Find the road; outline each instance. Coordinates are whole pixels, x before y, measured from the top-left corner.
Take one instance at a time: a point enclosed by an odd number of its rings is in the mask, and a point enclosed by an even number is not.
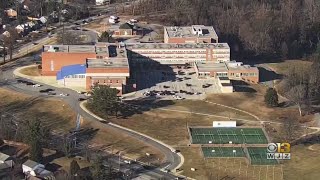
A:
[[[152,177],[157,179],[161,178],[170,179],[174,179],[178,177],[168,173],[163,172],[159,169],[164,168],[171,170],[174,170],[180,163],[181,159],[178,155],[165,146],[149,138],[133,132],[125,130],[111,124],[101,123],[101,126],[111,128],[119,132],[141,141],[150,146],[161,151],[165,156],[166,162],[159,167],[151,169],[145,169],[142,165],[134,163],[135,164],[127,164],[123,166],[120,170],[133,169],[139,169],[139,173],[148,175]],[[40,93],[39,93],[37,89],[16,82],[16,78],[13,74],[14,69],[24,66],[28,65],[33,64],[33,57],[23,57],[25,58],[20,58],[13,62],[10,62],[2,66],[1,65],[0,83],[0,87],[6,88],[12,90],[22,93],[34,96],[49,97]],[[71,106],[74,111],[82,115],[86,120],[91,121],[97,121],[97,119],[81,109],[78,102],[79,94],[72,90],[65,88],[57,88],[42,84],[43,88],[41,89],[50,88],[54,89],[58,93],[56,94],[65,93],[69,94],[69,96],[63,97],[56,97],[58,98],[62,98],[65,102]],[[13,56],[15,59],[30,50],[31,43],[18,49]],[[45,38],[38,40],[32,48],[37,49],[41,49],[42,45],[52,38],[55,37],[45,37]],[[76,25],[68,25],[68,29],[74,26]],[[62,30],[62,28],[57,28],[58,31]],[[123,158],[121,161],[124,162]],[[3,60],[1,58],[0,62]]]

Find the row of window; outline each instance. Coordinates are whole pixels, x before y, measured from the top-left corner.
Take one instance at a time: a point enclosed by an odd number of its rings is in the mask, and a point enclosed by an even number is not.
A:
[[[181,59],[183,60],[179,59],[180,60],[174,59],[164,59],[162,60],[154,60],[157,61],[164,61],[175,62],[173,61],[179,62],[183,61],[190,62],[194,62],[194,61],[198,62],[207,61],[204,59],[192,59],[192,61],[189,60],[191,59]],[[137,58],[134,60],[139,61],[148,61],[151,59],[145,58]]]
[[[227,58],[231,56],[228,55],[211,55],[215,58]]]
[[[94,83],[99,83],[97,84],[103,83],[104,84],[109,83],[110,84],[117,83],[121,82],[118,80],[94,80]]]
[[[257,76],[257,73],[230,73],[230,76],[232,77],[236,76],[234,77],[244,77],[253,76]],[[219,77],[228,77],[228,73],[216,73],[216,76]],[[200,76],[210,76],[210,73],[203,73],[201,72],[197,74]]]
[[[83,75],[69,75],[64,78],[85,78],[87,76]]]
[[[176,53],[206,53],[206,50],[197,50],[199,51],[191,50],[154,50],[150,51],[146,50],[134,50],[135,52],[142,53],[153,53],[157,52],[162,53],[171,53],[175,52]]]
[[[163,55],[159,56],[160,55],[147,55],[144,57],[155,58],[206,58],[206,55],[188,55],[190,56],[186,55],[184,56],[174,55],[170,55],[172,56],[168,55],[167,56]],[[143,57],[145,56],[137,55],[133,55],[134,58]]]
[[[230,73],[230,76],[234,76],[238,77],[239,75],[240,74],[240,76],[258,76],[258,73],[234,73]]]

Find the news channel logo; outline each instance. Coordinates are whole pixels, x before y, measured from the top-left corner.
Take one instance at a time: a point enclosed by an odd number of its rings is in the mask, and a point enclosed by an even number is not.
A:
[[[267,159],[273,159],[286,160],[290,160],[291,158],[291,145],[288,143],[269,143],[267,147]]]

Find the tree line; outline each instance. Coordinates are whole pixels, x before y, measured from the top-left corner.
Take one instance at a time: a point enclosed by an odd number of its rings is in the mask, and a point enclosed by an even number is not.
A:
[[[141,0],[134,4],[126,12],[148,18],[149,14],[161,13],[161,18],[164,23],[168,25],[175,25],[180,26],[184,25],[201,24],[214,26],[222,42],[228,42],[233,51],[232,55],[240,60],[254,60],[266,58],[275,59],[299,58],[308,56],[313,53],[317,46],[320,35],[320,13],[319,9],[320,3],[316,0],[260,0],[258,1],[244,0],[152,0]]]

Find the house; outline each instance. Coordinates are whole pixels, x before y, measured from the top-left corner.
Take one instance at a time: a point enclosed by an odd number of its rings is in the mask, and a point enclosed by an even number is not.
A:
[[[11,9],[5,10],[6,15],[10,18],[16,18],[17,16],[17,11],[14,10],[10,8]]]
[[[114,31],[114,34],[112,35],[117,36],[132,36],[137,35],[137,30],[135,26],[131,24],[127,23],[123,23],[125,24],[120,25],[118,30]]]
[[[106,5],[110,4],[110,0],[96,0],[96,5]]]
[[[13,158],[6,154],[0,152],[0,170],[9,169],[7,168],[11,168],[15,165],[14,164]]]
[[[55,179],[53,173],[50,171],[46,170],[44,165],[37,162],[31,160],[27,160],[26,162],[22,164],[22,169],[24,174],[28,176],[39,177],[37,178],[48,179]]]
[[[25,28],[24,25],[24,24],[20,25],[19,25],[15,27],[16,30],[18,34],[23,33]]]

